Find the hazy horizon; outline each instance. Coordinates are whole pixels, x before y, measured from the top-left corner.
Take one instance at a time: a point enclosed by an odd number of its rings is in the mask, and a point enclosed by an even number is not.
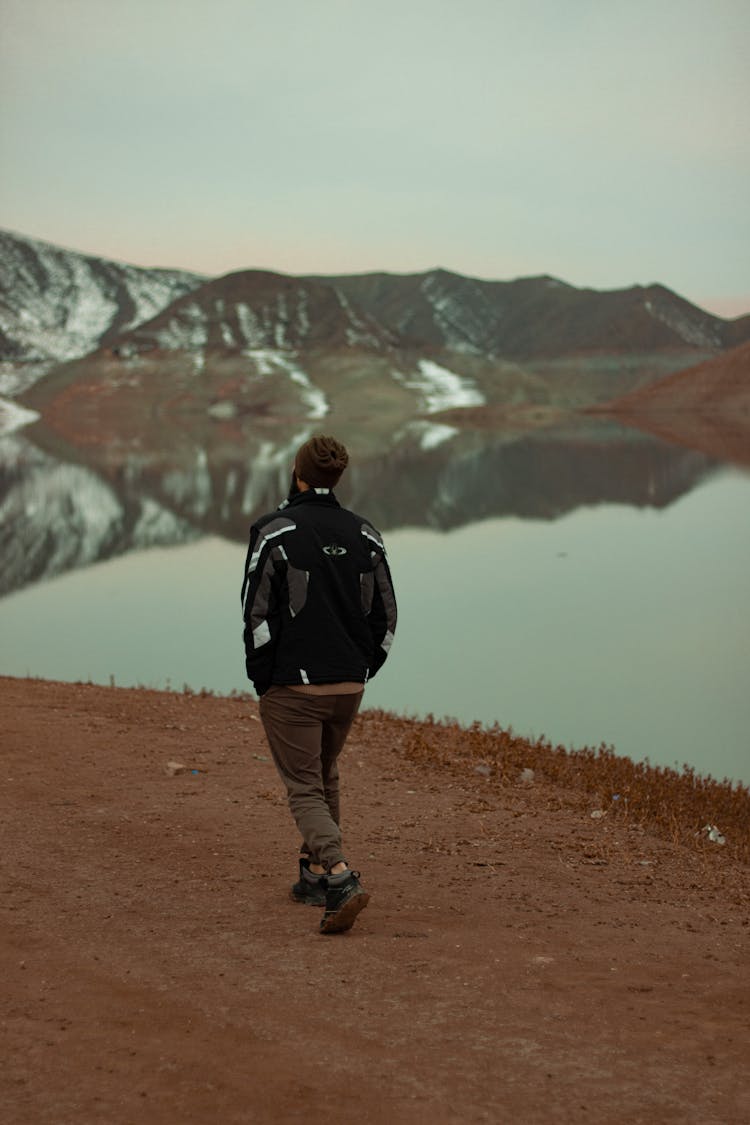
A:
[[[749,226],[745,198],[750,169],[745,121],[750,85],[742,49],[750,29],[750,8],[739,0],[637,0],[625,9],[576,0],[562,9],[550,0],[533,0],[521,9],[503,0],[469,0],[461,9],[440,0],[383,0],[377,9],[356,2],[280,0],[272,7],[257,0],[134,0],[122,9],[89,0],[5,0],[0,15],[1,211],[4,228],[88,254],[149,266],[181,268],[213,276],[251,267],[292,274],[413,273],[436,267],[495,281],[548,274],[582,288],[613,289],[659,282],[701,307],[730,318],[750,311]]]

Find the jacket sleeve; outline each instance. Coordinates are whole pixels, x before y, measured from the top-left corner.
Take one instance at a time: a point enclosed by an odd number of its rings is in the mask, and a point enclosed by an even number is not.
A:
[[[383,665],[388,655],[394,637],[397,620],[397,608],[393,582],[384,549],[379,552],[374,560],[374,591],[368,620],[373,644],[373,654],[369,674],[370,680]]]
[[[261,696],[271,684],[281,617],[280,594],[283,584],[283,559],[279,558],[271,541],[254,525],[251,532],[241,593],[244,625],[243,635],[247,676],[252,682],[256,695]]]

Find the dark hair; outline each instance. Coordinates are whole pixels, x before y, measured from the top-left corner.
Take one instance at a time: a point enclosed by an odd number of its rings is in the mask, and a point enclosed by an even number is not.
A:
[[[331,488],[335,487],[348,464],[349,456],[346,447],[332,436],[315,435],[304,443],[297,451],[294,468],[296,476],[311,487],[320,487]]]

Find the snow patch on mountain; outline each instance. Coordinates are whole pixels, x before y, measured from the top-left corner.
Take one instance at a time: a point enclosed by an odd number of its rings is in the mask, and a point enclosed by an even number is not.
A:
[[[264,341],[265,334],[257,315],[246,303],[238,302],[235,306],[238,324],[245,341],[245,345],[250,348],[259,348]]]
[[[276,301],[276,315],[274,321],[274,338],[277,348],[284,348],[287,344],[288,311],[284,294],[278,293]]]
[[[308,296],[305,290],[301,289],[298,294],[298,299],[296,309],[296,327],[298,335],[302,339],[309,335],[311,325],[309,316],[308,301]]]
[[[0,396],[16,397],[30,387],[49,370],[51,363],[30,363],[17,366],[10,362],[0,362]]]
[[[157,345],[166,350],[199,350],[205,347],[208,341],[208,335],[204,310],[195,302],[189,302],[181,306],[178,313],[170,317],[167,325],[156,332]]]
[[[292,351],[303,344],[311,330],[309,296],[303,287],[290,291],[278,292],[251,305],[246,301],[227,301],[221,297],[199,304],[197,299],[180,305],[172,311],[167,324],[151,330],[158,346],[170,350],[194,350],[207,344],[213,348],[219,341],[224,347],[242,350],[270,349]],[[144,331],[149,337],[148,325]]]
[[[247,349],[242,353],[255,361],[259,375],[269,376],[281,371],[287,375],[290,380],[302,388],[302,399],[308,409],[308,418],[319,419],[329,414],[330,406],[323,392],[313,384],[308,375],[295,362],[289,354],[278,350],[258,348],[256,349]]]
[[[455,351],[479,355],[499,320],[498,310],[489,303],[483,291],[477,286],[463,280],[461,289],[456,289],[455,278],[449,288],[444,275],[438,272],[427,274],[421,286],[422,293],[431,306],[435,323],[440,331],[447,347]]]
[[[646,300],[643,305],[647,312],[655,319],[666,325],[680,337],[685,342],[694,346],[711,349],[721,347],[722,342],[715,326],[706,318],[698,319],[695,315],[689,316],[677,306],[658,303]]]
[[[392,372],[394,378],[408,388],[418,392],[422,397],[422,408],[428,413],[437,413],[445,410],[472,407],[485,405],[485,398],[471,380],[455,373],[431,360],[422,359],[418,360],[419,377],[406,375],[396,370]]]
[[[70,257],[68,265],[68,275],[66,280],[72,298],[65,324],[65,330],[70,342],[77,348],[85,346],[88,341],[96,340],[113,321],[118,310],[118,303],[108,294],[92,283],[93,279],[91,270],[86,261],[76,257]]]
[[[4,339],[5,358],[15,363],[67,361],[91,352],[113,327],[125,332],[153,317],[179,297],[200,285],[204,279],[185,271],[141,268],[96,258],[56,247],[44,242],[0,231],[0,334]]]
[[[420,359],[418,364],[422,377],[422,387],[426,395],[427,411],[433,413],[448,409],[471,407],[484,405],[486,400],[471,381],[430,360]]]
[[[345,332],[347,343],[352,346],[380,347],[381,341],[375,333],[371,331],[368,325],[353,309],[346,296],[338,286],[334,286],[334,291],[339,303],[349,322]]]
[[[20,406],[13,402],[0,398],[0,436],[9,434],[39,419],[40,415],[35,411]]]

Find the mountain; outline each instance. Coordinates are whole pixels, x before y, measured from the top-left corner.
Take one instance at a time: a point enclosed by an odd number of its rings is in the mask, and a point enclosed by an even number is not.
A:
[[[707,313],[660,285],[605,292],[577,288],[547,276],[506,282],[476,280],[440,269],[421,274],[293,277],[264,271],[243,271],[206,283],[133,331],[124,330],[114,344],[138,351],[155,347],[170,351],[201,347],[231,349],[270,347],[302,350],[343,347],[460,355],[512,361],[547,361],[563,358],[669,353],[706,356],[750,337],[750,316],[731,323]]]
[[[179,444],[174,428],[200,431],[206,421],[228,422],[237,417],[248,428],[288,421],[300,426],[335,413],[338,425],[377,417],[388,431],[415,415],[468,406],[482,407],[488,399],[476,384],[481,372],[455,370],[431,356],[403,350],[397,336],[360,308],[334,285],[263,271],[240,271],[201,285],[134,329],[122,332],[88,355],[61,365],[25,393],[25,402],[71,443],[121,439],[127,433],[148,444],[152,428]],[[492,368],[498,386],[503,381]]]
[[[157,348],[164,351],[210,349],[226,352],[262,349],[300,350],[322,347],[330,349],[354,347],[379,351],[397,343],[397,339],[371,316],[357,309],[340,288],[319,282],[265,271],[248,270],[236,272],[208,282],[170,304],[168,308],[133,330],[124,329],[111,343],[116,350],[130,349],[139,353]]]
[[[0,360],[12,363],[66,361],[105,346],[191,350],[197,346],[236,349],[268,347],[291,349],[355,347],[447,352],[515,361],[598,355],[629,355],[675,351],[710,354],[750,339],[750,315],[730,322],[701,310],[659,284],[612,291],[583,290],[551,277],[524,278],[511,281],[485,281],[438,269],[410,275],[372,273],[359,275],[294,277],[260,270],[241,271],[211,280],[186,271],[141,268],[92,257],[8,232],[0,232]]]
[[[33,375],[55,363],[85,355],[119,333],[133,328],[202,283],[203,277],[185,271],[136,267],[82,254],[8,232],[0,231],[0,358],[7,368],[16,365],[33,365]],[[14,391],[12,383],[6,379],[5,393]]]
[[[0,316],[0,394],[16,394],[25,388],[24,403],[73,442],[140,440],[153,427],[167,440],[205,423],[241,419],[246,427],[269,426],[277,419],[301,426],[324,417],[341,432],[378,424],[386,433],[429,415],[431,423],[485,428],[509,424],[510,414],[533,407],[573,409],[611,400],[750,337],[750,316],[730,322],[704,312],[660,285],[605,292],[577,288],[548,276],[503,282],[477,280],[439,269],[412,275],[373,274],[335,277],[294,277],[268,271],[244,270],[211,280],[177,271],[143,270],[87,257],[12,235],[3,235],[0,244],[0,282],[5,290]],[[4,411],[4,428],[21,422]],[[423,432],[426,444],[436,440],[434,428]]]
[[[544,359],[571,355],[631,353],[692,349],[711,352],[750,337],[750,316],[731,323],[705,312],[660,285],[604,292],[577,288],[551,277],[526,278],[508,282],[478,280],[439,269],[408,276],[384,273],[317,278],[335,286],[387,328],[399,335],[406,346],[432,347],[512,359]]]

